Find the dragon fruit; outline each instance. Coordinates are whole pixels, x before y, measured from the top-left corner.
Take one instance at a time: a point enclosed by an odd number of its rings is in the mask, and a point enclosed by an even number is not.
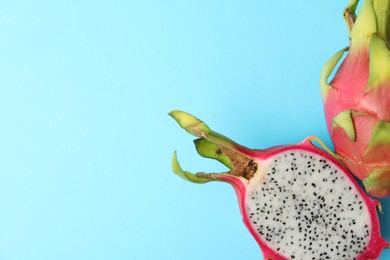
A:
[[[195,141],[196,150],[201,156],[218,160],[231,170],[223,173],[208,173],[200,172],[195,174],[182,170],[174,153],[172,164],[173,171],[184,179],[197,183],[216,181],[227,182],[233,186],[236,192],[244,223],[260,246],[265,259],[376,259],[388,244],[381,236],[376,208],[379,204],[363,192],[348,171],[336,160],[325,151],[312,144],[312,140],[322,143],[313,136],[296,145],[279,146],[261,150],[253,150],[240,145],[229,139],[213,131],[200,120],[182,111],[174,111],[169,114],[188,132],[198,137]]]
[[[358,4],[358,0],[352,0],[345,10],[344,14],[350,33],[350,47],[342,50],[334,55],[326,64],[321,75],[321,90],[323,98],[327,127],[334,145],[337,158],[342,161],[349,170],[361,180],[370,195],[383,198],[390,195],[390,49],[389,37],[390,27],[390,0],[364,0],[358,15],[355,14]],[[328,84],[328,78],[343,56],[344,52],[348,53],[335,74],[334,78]]]

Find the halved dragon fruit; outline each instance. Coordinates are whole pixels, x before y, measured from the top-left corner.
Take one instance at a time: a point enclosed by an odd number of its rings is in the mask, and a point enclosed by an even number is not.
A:
[[[200,138],[195,141],[196,149],[201,156],[216,159],[228,167],[231,170],[223,173],[190,173],[181,169],[175,153],[173,159],[173,171],[184,179],[197,183],[205,183],[211,181],[223,181],[231,184],[237,193],[239,205],[245,224],[260,246],[265,259],[376,259],[388,244],[381,236],[376,208],[379,204],[363,192],[346,169],[327,153],[312,144],[313,140],[321,142],[312,136],[297,145],[279,146],[261,150],[254,150],[244,147],[213,131],[200,120],[182,111],[174,111],[169,114],[188,132]]]
[[[332,57],[325,66],[321,76],[321,90],[323,98],[327,127],[332,139],[338,159],[342,161],[352,173],[362,180],[367,191],[372,195],[378,197],[386,197],[390,195],[390,0],[365,0],[357,17],[355,13],[358,5],[358,0],[351,0],[345,11],[345,16],[350,33],[351,42],[349,50],[345,48]],[[348,51],[347,55],[331,82],[327,80],[333,70],[346,51]]]

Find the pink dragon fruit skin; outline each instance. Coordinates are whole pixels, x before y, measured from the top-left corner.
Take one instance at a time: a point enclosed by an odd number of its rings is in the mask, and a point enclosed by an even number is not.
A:
[[[324,104],[324,108],[327,125],[337,156],[355,176],[362,180],[366,189],[371,195],[384,198],[390,195],[390,53],[389,49],[390,1],[386,0],[364,0],[359,14],[356,18],[355,12],[359,1],[352,0],[345,10],[345,16],[350,32],[350,49],[344,49],[331,58],[325,66],[321,76],[321,88]],[[332,80],[328,84],[328,78],[334,68],[347,50],[348,52]]]
[[[204,183],[212,181],[221,181],[231,184],[236,192],[243,221],[259,245],[265,259],[279,260],[292,259],[354,259],[358,260],[377,259],[384,247],[390,246],[381,236],[376,208],[379,204],[364,193],[347,170],[334,157],[310,143],[313,139],[322,144],[318,139],[311,137],[296,145],[277,146],[262,150],[249,149],[213,131],[200,120],[182,111],[173,111],[169,114],[189,133],[200,138],[195,141],[196,149],[201,156],[218,160],[231,170],[223,173],[191,173],[181,169],[175,153],[172,162],[173,171],[182,178],[195,183]]]

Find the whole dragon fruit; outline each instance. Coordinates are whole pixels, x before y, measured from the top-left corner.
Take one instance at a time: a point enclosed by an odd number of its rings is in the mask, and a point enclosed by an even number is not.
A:
[[[365,0],[358,15],[354,15],[358,5],[358,0],[351,0],[344,13],[350,33],[350,47],[342,50],[332,57],[325,66],[321,76],[321,90],[323,98],[327,127],[332,139],[337,156],[353,174],[362,180],[367,191],[372,195],[378,197],[386,197],[390,195],[390,53],[389,49],[390,15],[390,0]],[[328,78],[346,51],[349,51],[332,80],[328,84]]]
[[[173,159],[173,171],[184,179],[197,183],[204,183],[212,181],[222,181],[231,184],[237,193],[239,206],[245,224],[260,246],[265,259],[281,260],[288,259],[376,259],[388,244],[381,236],[376,208],[379,205],[362,191],[348,171],[326,152],[311,144],[312,140],[320,141],[314,137],[308,138],[301,143],[294,145],[273,147],[263,150],[254,150],[244,147],[213,131],[200,120],[182,111],[174,111],[169,114],[188,132],[198,137],[195,143],[198,152],[201,156],[218,160],[231,170],[220,174],[212,173],[190,173],[181,169],[175,153]]]

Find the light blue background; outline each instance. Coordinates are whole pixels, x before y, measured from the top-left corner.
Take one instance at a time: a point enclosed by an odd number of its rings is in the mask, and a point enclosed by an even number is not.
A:
[[[233,189],[225,184],[193,185],[171,174],[171,157],[175,148],[184,168],[194,171],[223,171],[223,167],[215,162],[200,158],[193,148],[192,137],[180,129],[167,114],[170,110],[181,109],[197,115],[216,130],[249,147],[263,148],[273,145],[298,142],[310,135],[317,135],[330,145],[325,126],[319,89],[319,75],[323,65],[332,54],[348,44],[347,32],[341,13],[347,1],[315,1],[303,0],[271,1],[180,1],[176,0],[112,1],[105,0],[87,1],[30,1],[0,0],[0,259],[8,260],[167,259],[262,259],[258,247],[242,223]],[[390,225],[383,223],[383,233],[390,240]],[[390,213],[390,203],[386,202],[383,209]]]

